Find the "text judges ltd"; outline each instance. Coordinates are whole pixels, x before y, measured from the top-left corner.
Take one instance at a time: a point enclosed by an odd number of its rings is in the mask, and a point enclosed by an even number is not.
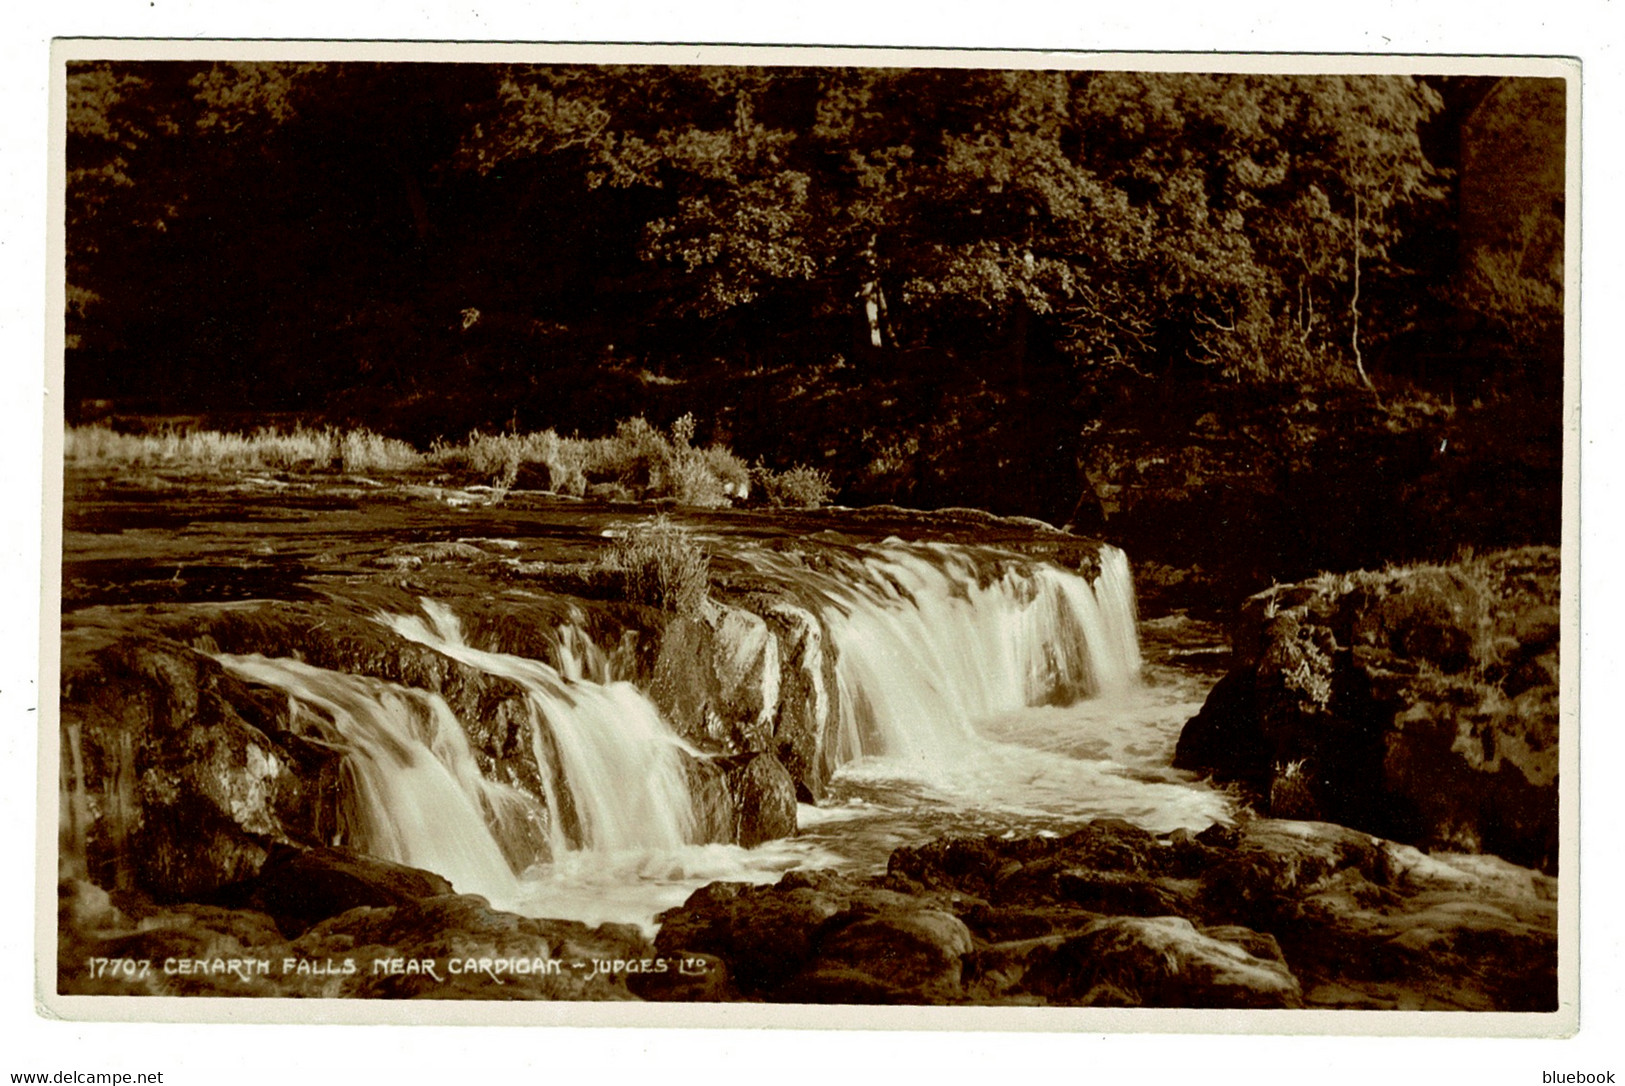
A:
[[[477,958],[421,958],[387,957],[359,961],[352,957],[315,959],[291,958],[167,958],[156,964],[150,959],[122,958],[88,958],[87,968],[91,976],[142,978],[156,970],[168,976],[236,977],[245,982],[255,978],[275,975],[354,976],[364,973],[376,976],[424,976],[443,983],[450,977],[483,975],[499,981],[505,976],[557,975],[606,976],[641,974],[703,975],[709,968],[705,959],[655,957],[636,959],[608,958],[568,959],[533,957]]]

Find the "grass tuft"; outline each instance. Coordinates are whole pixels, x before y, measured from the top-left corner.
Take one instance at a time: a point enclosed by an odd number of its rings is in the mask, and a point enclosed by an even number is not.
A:
[[[605,568],[623,576],[627,600],[679,615],[690,616],[698,614],[709,594],[710,576],[709,557],[685,529],[661,515],[638,525],[617,541],[604,561]]]
[[[670,500],[687,507],[718,508],[750,497],[753,472],[725,446],[695,447],[695,417],[686,414],[664,432],[641,417],[621,421],[612,435],[598,438],[563,437],[553,430],[488,434],[476,430],[460,443],[437,441],[423,454],[407,443],[363,429],[346,431],[298,426],[286,431],[263,428],[247,434],[175,429],[146,434],[120,433],[106,426],[72,427],[66,433],[66,460],[78,465],[186,469],[208,471],[342,471],[367,474],[435,470],[486,483],[500,497],[514,490],[541,490],[579,498],[590,492],[620,494],[631,500]]]
[[[831,480],[827,473],[807,466],[797,466],[782,472],[774,472],[759,461],[750,471],[762,499],[774,506],[811,509],[818,508],[827,503],[833,492]]]

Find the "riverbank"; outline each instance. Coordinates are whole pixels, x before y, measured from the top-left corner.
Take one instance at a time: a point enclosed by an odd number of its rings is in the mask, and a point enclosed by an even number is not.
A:
[[[499,911],[427,874],[325,849],[275,859],[257,881],[254,909],[128,902],[122,911],[101,890],[77,880],[64,883],[60,920],[63,991],[73,993],[351,998],[626,999],[959,1005],[1549,1011],[1556,1010],[1556,880],[1491,857],[1426,853],[1326,823],[1249,819],[1234,827],[1156,835],[1119,821],[1096,821],[1064,837],[946,840],[894,852],[885,876],[855,879],[827,871],[792,871],[771,887],[713,882],[666,915],[653,941],[633,927],[531,919]]]

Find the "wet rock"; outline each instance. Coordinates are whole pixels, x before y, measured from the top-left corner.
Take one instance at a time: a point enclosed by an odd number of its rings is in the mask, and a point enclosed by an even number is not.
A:
[[[274,917],[282,929],[295,936],[323,919],[360,907],[383,907],[452,893],[452,885],[440,875],[343,849],[276,846],[271,851],[245,898],[250,906]]]
[[[163,899],[197,898],[255,875],[274,841],[315,838],[335,821],[328,786],[337,778],[339,755],[287,730],[286,705],[246,687],[205,657],[173,642],[129,640],[113,644],[63,675],[63,772],[68,836],[95,881],[116,888],[139,887]]]
[[[373,561],[375,565],[400,570],[415,570],[431,564],[476,564],[496,561],[496,556],[475,545],[459,541],[437,541],[422,543],[404,544],[393,547]]]
[[[948,912],[917,907],[894,907],[840,927],[820,942],[815,956],[807,968],[778,994],[787,1001],[828,1002],[946,1002],[960,994],[961,957],[973,949],[972,935],[964,923]]]
[[[773,720],[778,708],[780,674],[778,644],[761,618],[742,609],[712,604],[697,619],[681,615],[669,622],[663,634],[651,686],[651,695],[674,726],[687,738],[708,749],[727,754],[773,750]]]
[[[739,828],[739,813],[734,791],[730,786],[730,774],[727,766],[711,759],[684,756],[682,761],[694,812],[694,839],[700,843],[735,843]]]
[[[773,991],[800,972],[813,957],[824,922],[848,909],[850,900],[838,892],[793,885],[787,888],[753,887],[735,883],[714,883],[695,892],[680,908],[664,914],[655,945],[662,955],[679,957],[695,953],[712,955],[724,961],[739,990],[749,997]]]
[[[1086,1005],[1252,1008],[1301,1008],[1302,993],[1273,940],[1243,928],[1219,927],[1201,930],[1185,918],[1165,917],[1116,917],[1099,921],[1055,948],[1044,960],[1024,971],[1023,987],[1056,1003]]]
[[[78,994],[138,994],[242,997],[617,1000],[634,999],[630,978],[656,975],[661,966],[648,940],[634,927],[609,924],[595,929],[573,921],[532,919],[493,909],[485,899],[467,895],[439,895],[382,907],[358,907],[328,919],[290,941],[270,915],[252,910],[201,905],[143,906],[130,918],[92,928],[63,928],[61,991]],[[151,966],[136,973],[94,976],[82,964],[92,956],[151,961]]]
[[[609,924],[595,928],[573,921],[528,918],[494,909],[482,898],[471,895],[449,895],[414,901],[390,908],[354,910],[317,926],[294,943],[294,950],[312,959],[347,957],[358,962],[357,974],[341,987],[342,994],[364,997],[504,1000],[538,999],[635,999],[627,983],[632,969],[655,969],[653,948],[634,926]],[[434,970],[372,964],[379,961],[434,963]]]
[[[1445,567],[1424,566],[1340,575],[1275,588],[1248,601],[1234,637],[1235,665],[1180,737],[1174,764],[1243,783],[1275,814],[1326,819],[1431,847],[1495,852],[1517,862],[1554,869],[1557,853],[1558,551],[1533,547],[1485,555]]]
[[[739,993],[732,983],[726,963],[721,959],[710,955],[689,953],[680,958],[657,958],[665,966],[652,972],[639,972],[627,977],[628,988],[642,1000],[667,1002],[723,1002],[740,999]]]
[[[280,603],[274,606],[217,609],[188,616],[169,623],[169,633],[204,652],[294,659],[325,669],[367,676],[440,695],[464,726],[477,761],[487,776],[541,795],[542,775],[530,746],[523,691],[518,684],[455,661],[427,646],[405,639],[371,617],[377,611],[411,614],[419,608],[416,594],[374,591],[364,614],[345,607]],[[539,630],[550,616],[546,613],[522,622],[509,607],[507,616],[518,640],[545,641],[553,629]],[[485,633],[485,626],[476,625],[475,636]]]
[[[658,944],[668,954],[688,947],[726,962],[743,998],[812,1002],[962,1002],[1211,1007],[1355,1006],[1550,1009],[1556,998],[1555,879],[1490,856],[1432,854],[1330,823],[1259,819],[1214,831],[1160,835],[1107,819],[1062,838],[954,839],[895,851],[886,876],[858,880],[824,873],[791,872],[772,888],[715,883],[666,916]]]
[[[750,848],[769,840],[792,836],[797,830],[796,788],[788,771],[770,752],[753,756],[728,774],[728,789],[734,801],[736,828],[732,838],[740,845]]]
[[[813,804],[823,799],[829,778],[835,767],[833,732],[836,725],[835,694],[836,686],[835,653],[818,618],[810,610],[779,600],[763,609],[763,617],[778,641],[781,672],[774,735],[778,756],[795,781],[798,797]]]

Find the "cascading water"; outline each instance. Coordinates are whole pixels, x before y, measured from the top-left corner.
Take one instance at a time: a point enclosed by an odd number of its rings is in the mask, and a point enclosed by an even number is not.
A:
[[[454,611],[434,600],[421,603],[426,619],[415,615],[394,615],[385,620],[396,633],[487,674],[512,680],[524,690],[531,713],[531,744],[547,788],[546,803],[550,816],[552,856],[557,858],[573,850],[616,852],[677,849],[690,841],[693,833],[693,806],[682,761],[686,748],[643,694],[627,682],[596,683],[583,678],[588,671],[608,674],[600,650],[571,626],[559,642],[564,673],[540,661],[477,649],[467,644]]]
[[[764,551],[754,562],[762,573],[800,586],[815,598],[837,656],[837,756],[844,785],[890,802],[931,803],[952,814],[944,828],[1006,827],[1009,817],[1052,818],[1125,817],[1155,830],[1204,826],[1228,814],[1221,796],[1191,788],[1166,766],[1178,725],[1193,712],[1182,692],[1163,684],[1143,685],[1132,578],[1123,552],[1103,546],[1094,583],[1058,567],[990,549],[891,541],[809,567],[789,556]],[[850,812],[803,810],[804,825],[850,820]]]
[[[693,843],[695,816],[686,761],[704,756],[680,739],[641,690],[616,677],[611,656],[574,623],[561,624],[548,663],[470,646],[451,607],[423,599],[420,614],[377,616],[398,635],[521,688],[542,795],[536,797],[482,778],[461,726],[439,696],[285,660],[222,656],[231,671],[283,690],[329,739],[345,749],[354,786],[352,840],[372,853],[445,874],[456,887],[530,914],[644,924],[709,880],[771,881],[789,867],[879,865],[896,845],[943,833],[1040,832],[1102,815],[1128,818],[1154,830],[1205,825],[1226,815],[1223,800],[1166,767],[1173,736],[1200,694],[1142,681],[1131,574],[1122,552],[1103,547],[1094,582],[1052,565],[991,548],[891,543],[821,552],[813,562],[762,548],[738,552],[759,573],[817,612],[836,660],[829,743],[839,767],[825,808],[801,807],[803,835],[753,848]]]
[[[443,874],[459,892],[479,893],[496,903],[512,904],[516,899],[519,884],[504,853],[503,826],[516,833],[539,816],[534,800],[523,792],[486,780],[480,773],[461,725],[440,696],[366,677],[319,669],[295,660],[223,655],[218,661],[237,676],[281,690],[289,696],[296,723],[312,727],[345,753],[350,786],[340,834],[345,842],[372,855]]]
[[[1014,562],[988,580],[967,550],[940,545],[885,548],[864,561],[870,576],[831,590],[836,603],[825,615],[838,656],[839,696],[843,729],[839,751],[847,760],[873,754],[928,770],[958,764],[978,747],[975,723],[996,715],[1043,702],[1123,689],[1138,682],[1140,663],[1131,583],[1121,551],[1105,551],[1099,587],[1052,566]]]

